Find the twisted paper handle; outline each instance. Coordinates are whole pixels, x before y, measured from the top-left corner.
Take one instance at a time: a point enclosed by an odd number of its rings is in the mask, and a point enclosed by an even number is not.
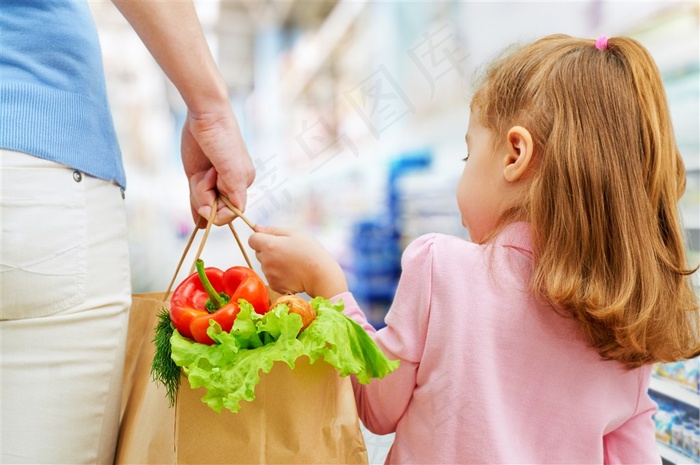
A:
[[[228,198],[221,196],[213,202],[205,231],[189,273],[190,275],[194,272],[196,261],[199,259],[209,234],[212,225],[217,212],[217,200],[222,200],[226,206],[230,209],[248,225],[252,229],[254,229],[254,224],[242,214],[242,212],[232,204]],[[168,287],[163,299],[167,299],[172,289],[178,274],[197,233],[199,228],[195,227],[188,241]],[[251,262],[239,236],[234,227],[232,222],[227,224],[231,230],[249,268],[253,268]]]

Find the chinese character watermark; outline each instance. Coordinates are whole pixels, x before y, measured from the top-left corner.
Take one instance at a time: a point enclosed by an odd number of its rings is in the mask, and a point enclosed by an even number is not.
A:
[[[344,96],[350,103],[375,137],[379,139],[381,133],[408,114],[415,112],[415,108],[397,82],[382,64],[379,69],[355,87],[344,92]]]
[[[464,395],[453,391],[448,391],[444,395],[434,396],[429,399],[413,412],[426,436],[430,441],[431,447],[437,447],[439,444],[439,431],[444,425],[449,423],[453,424],[467,422],[469,418],[469,408],[465,401]],[[435,382],[441,384],[445,380],[450,380],[450,373],[444,373],[436,374]]]
[[[336,136],[331,125],[321,116],[317,121],[310,125],[307,120],[302,120],[302,130],[295,138],[296,141],[314,165],[311,172],[315,172],[327,163],[341,154],[350,151],[356,158],[360,155],[357,147],[347,135],[343,134]]]
[[[451,71],[457,72],[461,77],[465,77],[465,68],[462,63],[467,59],[467,54],[462,48],[452,24],[448,23],[431,33],[427,32],[423,34],[423,40],[408,50],[408,54],[428,81],[431,89],[431,98],[435,95],[436,81]]]
[[[256,182],[249,191],[249,204],[261,212],[262,221],[266,220],[271,214],[281,211],[284,206],[291,203],[292,197],[287,186],[289,178],[282,175],[278,165],[271,163],[277,155],[273,155],[266,159],[255,158],[253,161],[257,174]]]

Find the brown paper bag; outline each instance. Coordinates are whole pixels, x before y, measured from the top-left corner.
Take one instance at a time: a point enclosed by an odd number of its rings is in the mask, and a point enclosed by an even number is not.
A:
[[[121,426],[115,464],[271,463],[310,464],[368,464],[368,456],[358,420],[350,379],[339,377],[334,368],[321,360],[311,365],[304,356],[297,360],[293,371],[285,363],[276,363],[270,374],[261,374],[261,380],[255,391],[256,399],[252,402],[242,402],[240,411],[235,414],[225,410],[217,414],[199,399],[205,394],[204,389],[192,390],[183,376],[175,408],[169,407],[164,387],[151,382],[150,367],[154,352],[153,338],[158,312],[164,305],[164,293],[134,294],[129,324],[122,402]]]

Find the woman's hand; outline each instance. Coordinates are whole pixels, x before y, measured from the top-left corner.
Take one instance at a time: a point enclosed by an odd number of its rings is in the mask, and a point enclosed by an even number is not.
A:
[[[115,5],[135,30],[158,64],[180,93],[188,109],[186,120],[183,128],[181,149],[184,168],[189,182],[192,213],[195,224],[200,224],[201,217],[208,218],[211,206],[218,194],[226,196],[238,208],[243,212],[246,202],[246,190],[254,181],[254,169],[232,110],[226,84],[211,53],[192,1],[185,0],[174,2],[152,1],[114,0]],[[217,206],[217,215],[213,223],[220,225],[230,222],[236,216],[222,204]]]
[[[348,290],[347,283],[342,268],[324,247],[312,237],[300,232],[271,227],[255,226],[256,233],[249,237],[249,246],[256,251],[256,257],[262,266],[262,270],[266,277],[270,287],[280,293],[295,293],[305,292],[312,297],[319,297],[330,298]]]
[[[245,211],[246,201],[246,190],[252,183],[255,177],[254,167],[242,138],[234,115],[229,106],[225,105],[219,115],[196,116],[189,111],[182,132],[181,149],[183,165],[189,182],[192,213],[195,224],[201,217],[209,218],[212,204],[219,194],[226,196],[241,211]],[[214,223],[218,225],[227,224],[236,217],[222,202],[217,207],[217,213]]]

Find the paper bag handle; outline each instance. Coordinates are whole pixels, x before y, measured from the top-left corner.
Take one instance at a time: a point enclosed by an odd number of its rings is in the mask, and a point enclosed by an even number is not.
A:
[[[231,203],[229,199],[223,196],[219,196],[212,204],[210,216],[207,220],[207,225],[205,229],[204,234],[193,263],[190,270],[189,275],[194,272],[196,262],[200,256],[209,234],[212,225],[217,212],[217,200],[222,200],[225,204],[236,216],[241,218],[251,229],[254,229],[254,224],[242,214],[240,210]],[[189,250],[199,229],[198,227],[195,227],[188,241],[168,287],[164,295],[164,302],[168,298],[178,274]],[[227,224],[231,230],[249,268],[253,268],[249,258],[237,233],[233,225],[233,221]]]

